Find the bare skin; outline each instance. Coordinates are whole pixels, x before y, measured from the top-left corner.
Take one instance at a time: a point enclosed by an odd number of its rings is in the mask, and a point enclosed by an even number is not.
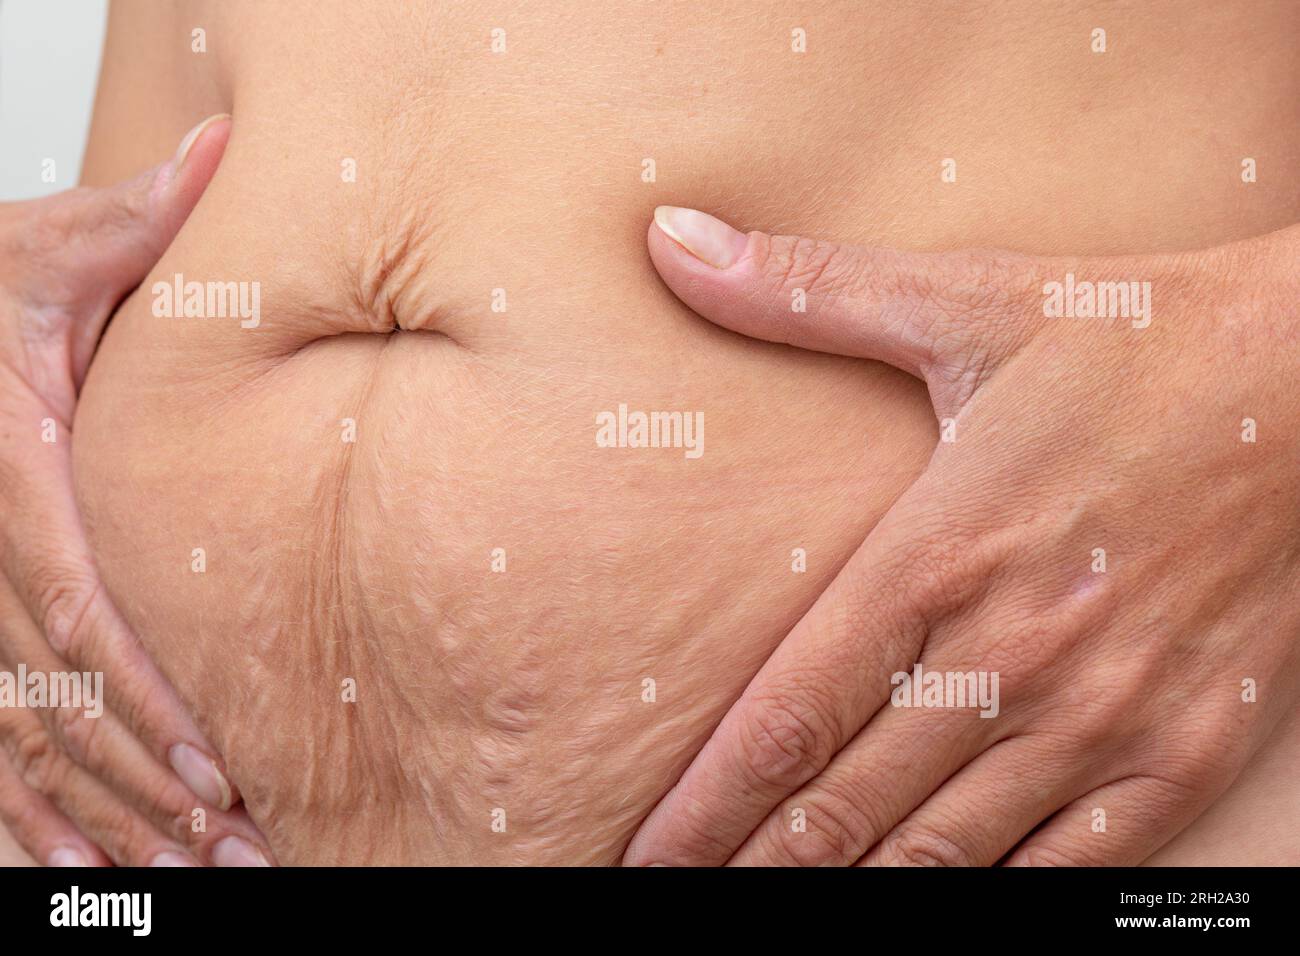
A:
[[[194,128],[167,162],[112,187],[76,189],[38,200],[0,204],[0,542],[0,820],[30,857],[50,865],[79,866],[117,862],[181,866],[246,860],[258,840],[205,740],[103,589],[73,496],[71,428],[78,393],[108,317],[170,244],[219,162],[230,123],[219,118]],[[96,703],[71,688],[72,680],[82,680]],[[6,859],[14,848],[5,840],[0,851]]]
[[[1036,257],[998,252],[914,254],[737,230],[699,211],[663,208],[648,236],[652,258],[664,279],[697,313],[735,331],[825,352],[883,359],[924,379],[944,436],[924,471],[759,673],[679,782],[638,832],[625,862],[765,864],[1134,865],[1149,857],[1220,796],[1282,719],[1300,709],[1300,510],[1292,490],[1300,467],[1300,401],[1288,385],[1298,338],[1291,305],[1300,290],[1300,225],[1250,240],[1176,256]],[[976,681],[978,712],[954,686],[945,705],[943,683],[958,673]],[[1044,294],[1072,283],[1069,311]],[[897,686],[913,668],[925,694]],[[1259,442],[1258,423],[1267,421],[1274,440]]]
[[[200,116],[229,109],[235,122],[224,164],[174,246],[109,328],[78,409],[76,459],[80,496],[109,591],[218,749],[277,858],[287,862],[613,862],[755,673],[928,460],[936,434],[921,383],[880,365],[746,340],[703,323],[658,285],[643,248],[650,209],[664,201],[712,210],[739,226],[910,249],[1005,248],[1038,255],[1181,251],[1261,234],[1300,219],[1293,176],[1240,183],[1243,155],[1275,170],[1295,156],[1294,15],[1286,5],[1260,6],[1249,32],[1207,3],[1173,28],[1159,10],[1093,9],[1027,17],[1003,6],[945,17],[904,5],[867,15],[851,5],[788,17],[624,8],[568,14],[461,5],[410,19],[295,5],[116,5],[86,180],[106,183],[142,166]],[[262,282],[262,325],[155,317],[150,285],[179,272],[193,279]],[[705,412],[706,452],[597,448],[593,414],[619,405]],[[1280,824],[1259,835],[1261,857],[1295,840]],[[1100,15],[1113,44],[1102,56],[1087,47]],[[790,53],[791,27],[808,30],[809,54]],[[206,28],[209,53],[189,52],[193,27]],[[506,28],[507,53],[489,51],[494,26]],[[1264,811],[1247,799],[1225,828]],[[808,572],[791,572],[792,549],[808,552]],[[957,159],[957,182],[940,179],[945,157]],[[505,289],[509,310],[492,312],[493,289]],[[194,547],[208,556],[204,574],[191,571]],[[356,704],[340,700],[347,679],[357,681]],[[344,418],[356,422],[356,442],[341,441]],[[291,41],[310,19],[314,42]],[[490,570],[498,546],[509,569]]]

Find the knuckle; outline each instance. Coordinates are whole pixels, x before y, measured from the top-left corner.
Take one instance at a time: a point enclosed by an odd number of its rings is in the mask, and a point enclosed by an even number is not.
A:
[[[83,643],[96,593],[95,583],[86,579],[80,571],[48,562],[31,583],[31,590],[37,597],[41,629],[50,645],[60,656],[77,655]]]
[[[113,234],[128,230],[146,214],[148,206],[148,191],[137,188],[112,188],[104,190],[78,186],[59,195],[47,214],[56,233],[65,240],[86,233],[94,233],[96,240],[111,238]]]
[[[1151,804],[1172,809],[1187,804],[1195,804],[1202,798],[1216,794],[1225,784],[1235,778],[1244,761],[1243,749],[1237,741],[1220,740],[1207,732],[1203,737],[1166,742],[1149,761],[1147,771],[1154,783]]]
[[[1062,848],[1045,844],[1027,845],[1022,852],[1022,858],[1025,866],[1036,867],[1071,867],[1085,865],[1085,861],[1076,855]]]
[[[802,689],[797,693],[790,692],[777,694],[756,700],[751,711],[744,739],[746,744],[745,763],[757,781],[770,787],[792,789],[804,783],[819,771],[829,757],[836,739],[833,723],[824,716],[830,708],[816,704],[816,694]]]
[[[49,711],[53,734],[69,757],[80,766],[89,767],[95,764],[98,753],[96,741],[101,723],[100,719],[87,717],[81,707],[61,706]]]
[[[879,859],[886,865],[917,867],[968,867],[976,865],[971,854],[958,843],[922,824],[904,824],[884,839],[879,847]]]
[[[866,822],[860,812],[849,803],[829,796],[808,794],[794,801],[805,813],[806,829],[799,832],[789,825],[782,825],[779,830],[782,848],[786,856],[803,866],[845,866],[854,863],[865,851],[863,835],[867,830]]]
[[[39,289],[40,297],[33,302],[65,311],[77,300],[78,279],[85,266],[75,269],[66,266],[89,249],[97,249],[132,230],[148,210],[148,194],[139,189],[103,191],[87,187],[76,187],[53,196],[32,202],[6,223],[0,233],[0,244],[35,282],[28,284],[27,289]]]
[[[837,243],[800,237],[784,236],[772,236],[760,249],[760,267],[777,293],[784,294],[799,288],[819,301],[840,296],[852,290],[860,273],[852,254]]]
[[[1093,626],[1068,609],[1061,611],[1037,611],[1013,599],[983,612],[984,634],[981,640],[982,666],[1018,687],[1037,693],[1047,692],[1060,676],[1060,662],[1094,632]],[[1104,699],[1087,687],[1071,685],[1052,696],[1052,700],[1074,715],[1100,716],[1106,709]]]
[[[32,204],[17,224],[15,242],[20,253],[38,267],[65,255],[70,244],[85,227],[86,210],[92,201],[94,191],[88,187],[77,187]]]
[[[37,722],[18,731],[12,739],[9,754],[14,769],[20,779],[36,792],[47,793],[56,785],[61,755],[45,727]]]
[[[921,291],[939,307],[956,315],[994,318],[1017,312],[1023,307],[1039,302],[1041,281],[1030,259],[1010,254],[971,251],[946,255],[937,260],[934,281],[926,283]]]
[[[161,831],[180,842],[201,846],[208,838],[208,833],[196,832],[191,826],[194,810],[204,809],[209,827],[220,812],[201,807],[192,797],[187,797],[182,786],[163,775],[159,775],[159,779],[151,783],[148,789],[140,795],[139,807],[146,818],[154,822]]]
[[[45,805],[37,799],[25,798],[27,794],[19,794],[10,799],[0,799],[0,816],[6,827],[24,848],[33,855],[35,838],[44,830],[49,828],[51,822],[49,812]],[[23,783],[17,782],[14,787],[23,787]]]
[[[13,831],[29,819],[34,801],[30,790],[21,779],[12,761],[12,757],[6,740],[6,748],[0,751],[0,820]]]
[[[1006,559],[1002,546],[995,536],[984,535],[960,520],[944,516],[928,516],[920,519],[914,527],[913,536],[892,559],[904,573],[897,575],[905,611],[927,619],[933,619],[957,608],[972,606],[992,583],[995,575]]]
[[[1041,306],[1041,280],[1030,258],[1011,254],[973,251],[942,254],[927,260],[927,268],[909,273],[910,296],[918,323],[924,315],[925,334],[934,337],[934,355],[945,355],[942,375],[960,388],[959,394],[971,394],[991,366],[995,365],[1027,335],[1030,324],[1025,321]]]
[[[119,801],[111,801],[108,805],[97,808],[91,816],[91,828],[96,844],[118,865],[143,865],[150,846],[156,842],[153,832],[145,828],[133,811]]]

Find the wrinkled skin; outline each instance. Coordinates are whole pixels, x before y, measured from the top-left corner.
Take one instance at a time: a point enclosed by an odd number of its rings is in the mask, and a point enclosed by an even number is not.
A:
[[[260,839],[238,803],[207,742],[107,596],[74,501],[70,426],[80,388],[108,316],[166,249],[217,166],[230,124],[219,116],[184,139],[171,160],[127,181],[100,189],[80,188],[38,200],[0,204],[0,671],[9,689],[0,711],[0,820],[14,843],[0,839],[0,863],[24,859],[61,867],[118,864],[186,866],[265,858]],[[60,689],[69,673],[87,681],[81,703],[28,696],[34,675]]]
[[[176,242],[108,329],[78,409],[75,465],[80,498],[107,589],[216,746],[280,862],[617,862],[644,817],[678,778],[749,681],[929,460],[937,428],[921,382],[879,364],[752,341],[702,322],[661,286],[645,254],[645,226],[657,202],[697,205],[749,226],[904,248],[1012,247],[1040,254],[1190,249],[1265,232],[1299,218],[1300,199],[1271,178],[1243,197],[1205,156],[1236,166],[1244,140],[1282,152],[1297,125],[1275,122],[1291,98],[1289,59],[1254,33],[1226,44],[1209,5],[1190,36],[1127,12],[1111,20],[1147,46],[1142,60],[1069,61],[1105,67],[1105,77],[1057,68],[1090,17],[932,22],[929,12],[808,11],[821,59],[791,63],[762,51],[788,48],[789,23],[739,6],[709,12],[536,8],[482,5],[353,8],[228,2],[160,13],[154,5],[116,7],[87,169],[91,181],[121,175],[203,112],[232,111],[235,122],[224,164]],[[705,412],[706,453],[596,448],[594,414],[618,407]],[[153,316],[150,286],[180,272],[190,279],[261,282],[261,325]],[[1146,135],[1183,101],[1232,123]],[[1065,116],[1078,116],[1089,149],[1036,158]],[[960,156],[959,184],[941,184],[937,159]],[[488,32],[504,22],[510,53],[493,59]],[[1174,161],[1197,202],[1164,188]],[[207,28],[211,53],[188,53],[193,24]],[[283,46],[309,18],[319,42]],[[1154,82],[1168,93],[1159,110],[1137,92]],[[791,571],[794,548],[808,552],[807,572]],[[505,549],[507,571],[492,572],[492,549]],[[1235,76],[1243,57],[1260,66],[1248,80]],[[492,311],[493,289],[506,290],[508,311]],[[344,159],[356,159],[356,182],[340,177]]]
[[[1300,289],[1300,226],[1226,247],[1175,256],[1045,259],[997,253],[911,255],[756,233],[747,236],[695,217],[707,227],[697,249],[733,242],[735,253],[704,263],[655,228],[649,242],[660,272],[697,312],[739,332],[819,350],[888,360],[924,379],[945,434],[928,466],[755,679],[687,773],[634,840],[628,862],[990,865],[1010,854],[1012,863],[1137,864],[1221,795],[1284,716],[1300,710],[1300,403],[1292,384],[1299,337],[1293,304]],[[919,664],[931,672],[996,672],[1001,706],[986,719],[971,709],[893,707],[891,676]],[[1150,307],[1137,316],[1047,316],[1044,293],[1069,274],[1079,283],[1149,282]],[[790,309],[796,288],[807,296],[807,310]],[[1104,832],[1090,826],[1098,809],[1108,814]]]

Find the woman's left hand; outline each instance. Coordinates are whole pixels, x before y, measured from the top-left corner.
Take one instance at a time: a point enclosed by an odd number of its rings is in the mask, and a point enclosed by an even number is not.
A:
[[[650,256],[669,287],[701,316],[740,333],[811,349],[886,361],[926,381],[941,435],[929,464],[759,672],[680,780],[643,824],[625,855],[627,863],[712,863],[1132,864],[1143,860],[1196,817],[1229,785],[1280,717],[1300,699],[1300,331],[1300,227],[1194,254],[1050,260],[995,252],[913,254],[737,231],[699,212],[663,207],[649,231]],[[998,694],[981,708],[952,706],[956,683],[906,697],[896,679],[919,663],[924,673],[974,676]]]

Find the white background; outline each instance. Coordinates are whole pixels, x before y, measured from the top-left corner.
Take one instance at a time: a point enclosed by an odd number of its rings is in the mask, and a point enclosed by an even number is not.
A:
[[[107,0],[0,0],[0,201],[32,198],[75,186],[78,180],[91,114],[107,14]],[[55,159],[57,181],[52,183],[41,182],[42,162],[48,158]]]

